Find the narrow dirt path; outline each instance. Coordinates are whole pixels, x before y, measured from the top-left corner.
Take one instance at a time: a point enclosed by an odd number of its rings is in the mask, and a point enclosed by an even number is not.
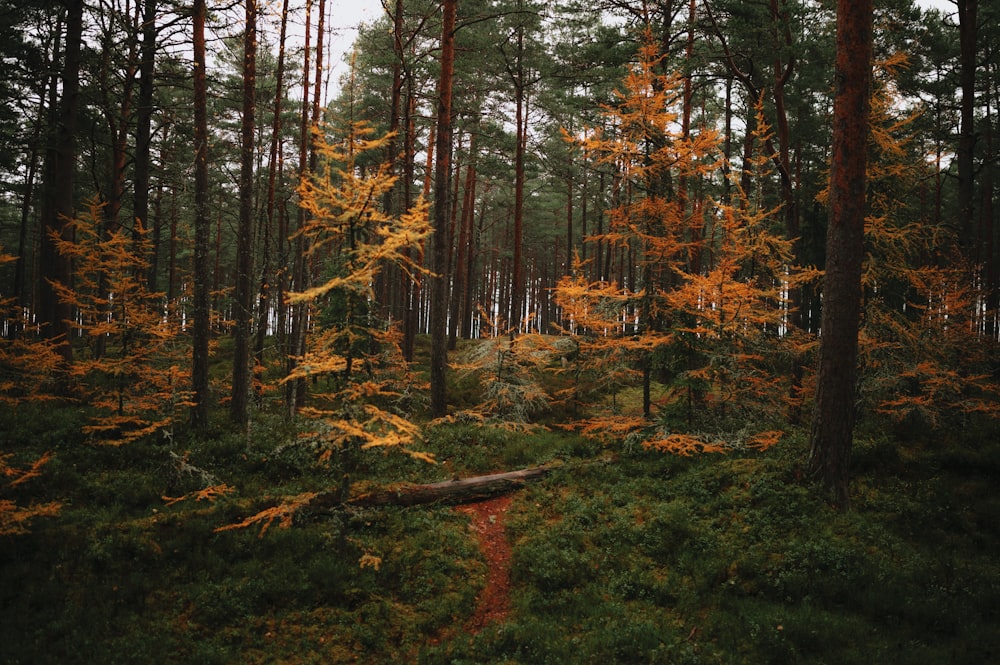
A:
[[[509,595],[511,547],[507,540],[505,527],[506,513],[512,501],[510,494],[475,503],[459,506],[455,509],[471,516],[472,521],[470,525],[477,535],[480,547],[487,561],[488,572],[486,585],[479,597],[476,610],[464,625],[464,631],[472,636],[491,623],[503,621],[510,611],[510,599]]]

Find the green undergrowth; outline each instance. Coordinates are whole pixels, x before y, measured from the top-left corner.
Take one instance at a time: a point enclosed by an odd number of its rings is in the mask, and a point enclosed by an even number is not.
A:
[[[1000,563],[994,555],[1000,542],[1000,503],[994,489],[1000,477],[1000,446],[986,435],[908,445],[870,435],[857,443],[854,509],[846,513],[833,511],[801,477],[806,441],[800,432],[765,453],[678,459],[634,451],[608,463],[565,468],[545,482],[529,486],[513,505],[508,528],[514,548],[512,564],[513,610],[510,619],[475,636],[424,649],[424,663],[986,663],[1000,660]]]
[[[518,492],[506,518],[511,547],[511,614],[473,636],[462,629],[486,580],[486,565],[466,516],[442,505],[298,514],[289,528],[216,531],[288,496],[330,488],[338,483],[338,463],[317,464],[315,452],[291,444],[294,432],[280,419],[256,421],[250,437],[234,433],[221,421],[199,437],[187,433],[113,449],[90,445],[80,436],[77,412],[50,408],[0,413],[5,450],[26,461],[49,449],[55,454],[40,476],[15,489],[18,503],[61,501],[60,516],[36,519],[27,535],[0,538],[0,663],[877,663],[984,663],[1000,661],[1000,494],[1000,438],[994,428],[904,443],[873,428],[858,433],[851,512],[835,512],[803,478],[806,435],[793,431],[770,450],[678,459],[629,447],[606,448],[560,432],[514,433],[465,424],[429,428],[417,448],[435,454],[434,466],[398,453],[367,451],[354,479],[356,490],[400,482],[427,482],[560,461],[548,476]],[[233,489],[215,500],[168,501],[204,487],[210,478]]]

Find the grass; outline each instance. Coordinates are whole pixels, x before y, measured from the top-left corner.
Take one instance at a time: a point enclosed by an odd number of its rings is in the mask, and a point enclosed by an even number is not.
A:
[[[301,515],[290,529],[214,531],[267,504],[266,498],[328,487],[335,481],[308,451],[281,447],[291,434],[281,420],[260,419],[250,444],[218,422],[209,433],[112,449],[89,446],[79,437],[79,414],[49,408],[0,414],[5,449],[27,458],[49,449],[56,454],[41,476],[16,489],[18,501],[62,501],[59,517],[36,520],[29,535],[0,538],[0,663],[727,663],[984,663],[1000,661],[1000,504],[1000,446],[995,428],[953,433],[935,440],[900,441],[872,426],[860,432],[854,457],[853,510],[835,513],[800,479],[806,434],[794,431],[768,452],[676,458],[634,449],[606,450],[572,435],[552,432],[514,433],[457,424],[430,428],[421,447],[437,454],[435,467],[397,454],[368,453],[358,483],[425,482],[563,460],[564,465],[518,494],[510,510],[512,611],[507,621],[471,636],[460,631],[485,580],[485,565],[463,515],[444,507],[365,509],[331,515]],[[177,471],[171,451],[236,488],[234,493],[213,502],[189,500],[168,506],[163,498],[195,490],[201,481]]]

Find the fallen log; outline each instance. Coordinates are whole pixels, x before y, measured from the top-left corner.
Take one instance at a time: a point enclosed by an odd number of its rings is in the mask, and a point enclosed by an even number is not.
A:
[[[479,501],[515,491],[523,487],[527,481],[539,479],[561,465],[552,464],[543,466],[466,478],[459,478],[431,484],[413,485],[408,484],[389,489],[366,493],[349,499],[346,504],[368,507],[393,505],[402,506],[409,506],[433,503],[460,504]]]
[[[290,526],[293,516],[301,510],[307,510],[314,515],[324,515],[338,512],[347,506],[368,507],[391,506],[411,506],[438,503],[453,505],[474,503],[521,489],[529,481],[539,479],[556,469],[567,468],[560,459],[548,464],[537,467],[427,484],[404,484],[363,494],[343,500],[342,492],[337,490],[304,493],[263,510],[241,522],[217,528],[216,532],[262,524],[262,535],[276,519],[283,526]],[[611,463],[612,457],[577,463],[572,467],[597,463]]]

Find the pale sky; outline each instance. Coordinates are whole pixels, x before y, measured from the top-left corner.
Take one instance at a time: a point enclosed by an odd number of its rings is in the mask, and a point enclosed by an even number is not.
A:
[[[345,62],[348,58],[356,36],[358,24],[370,23],[382,16],[384,12],[381,0],[329,0],[331,4],[329,20],[331,24],[332,33],[330,50],[333,70],[331,83],[335,86],[342,74],[346,73],[347,69]],[[917,5],[928,8],[937,8],[947,14],[955,11],[955,0],[916,0]],[[874,0],[877,4],[880,0]]]

